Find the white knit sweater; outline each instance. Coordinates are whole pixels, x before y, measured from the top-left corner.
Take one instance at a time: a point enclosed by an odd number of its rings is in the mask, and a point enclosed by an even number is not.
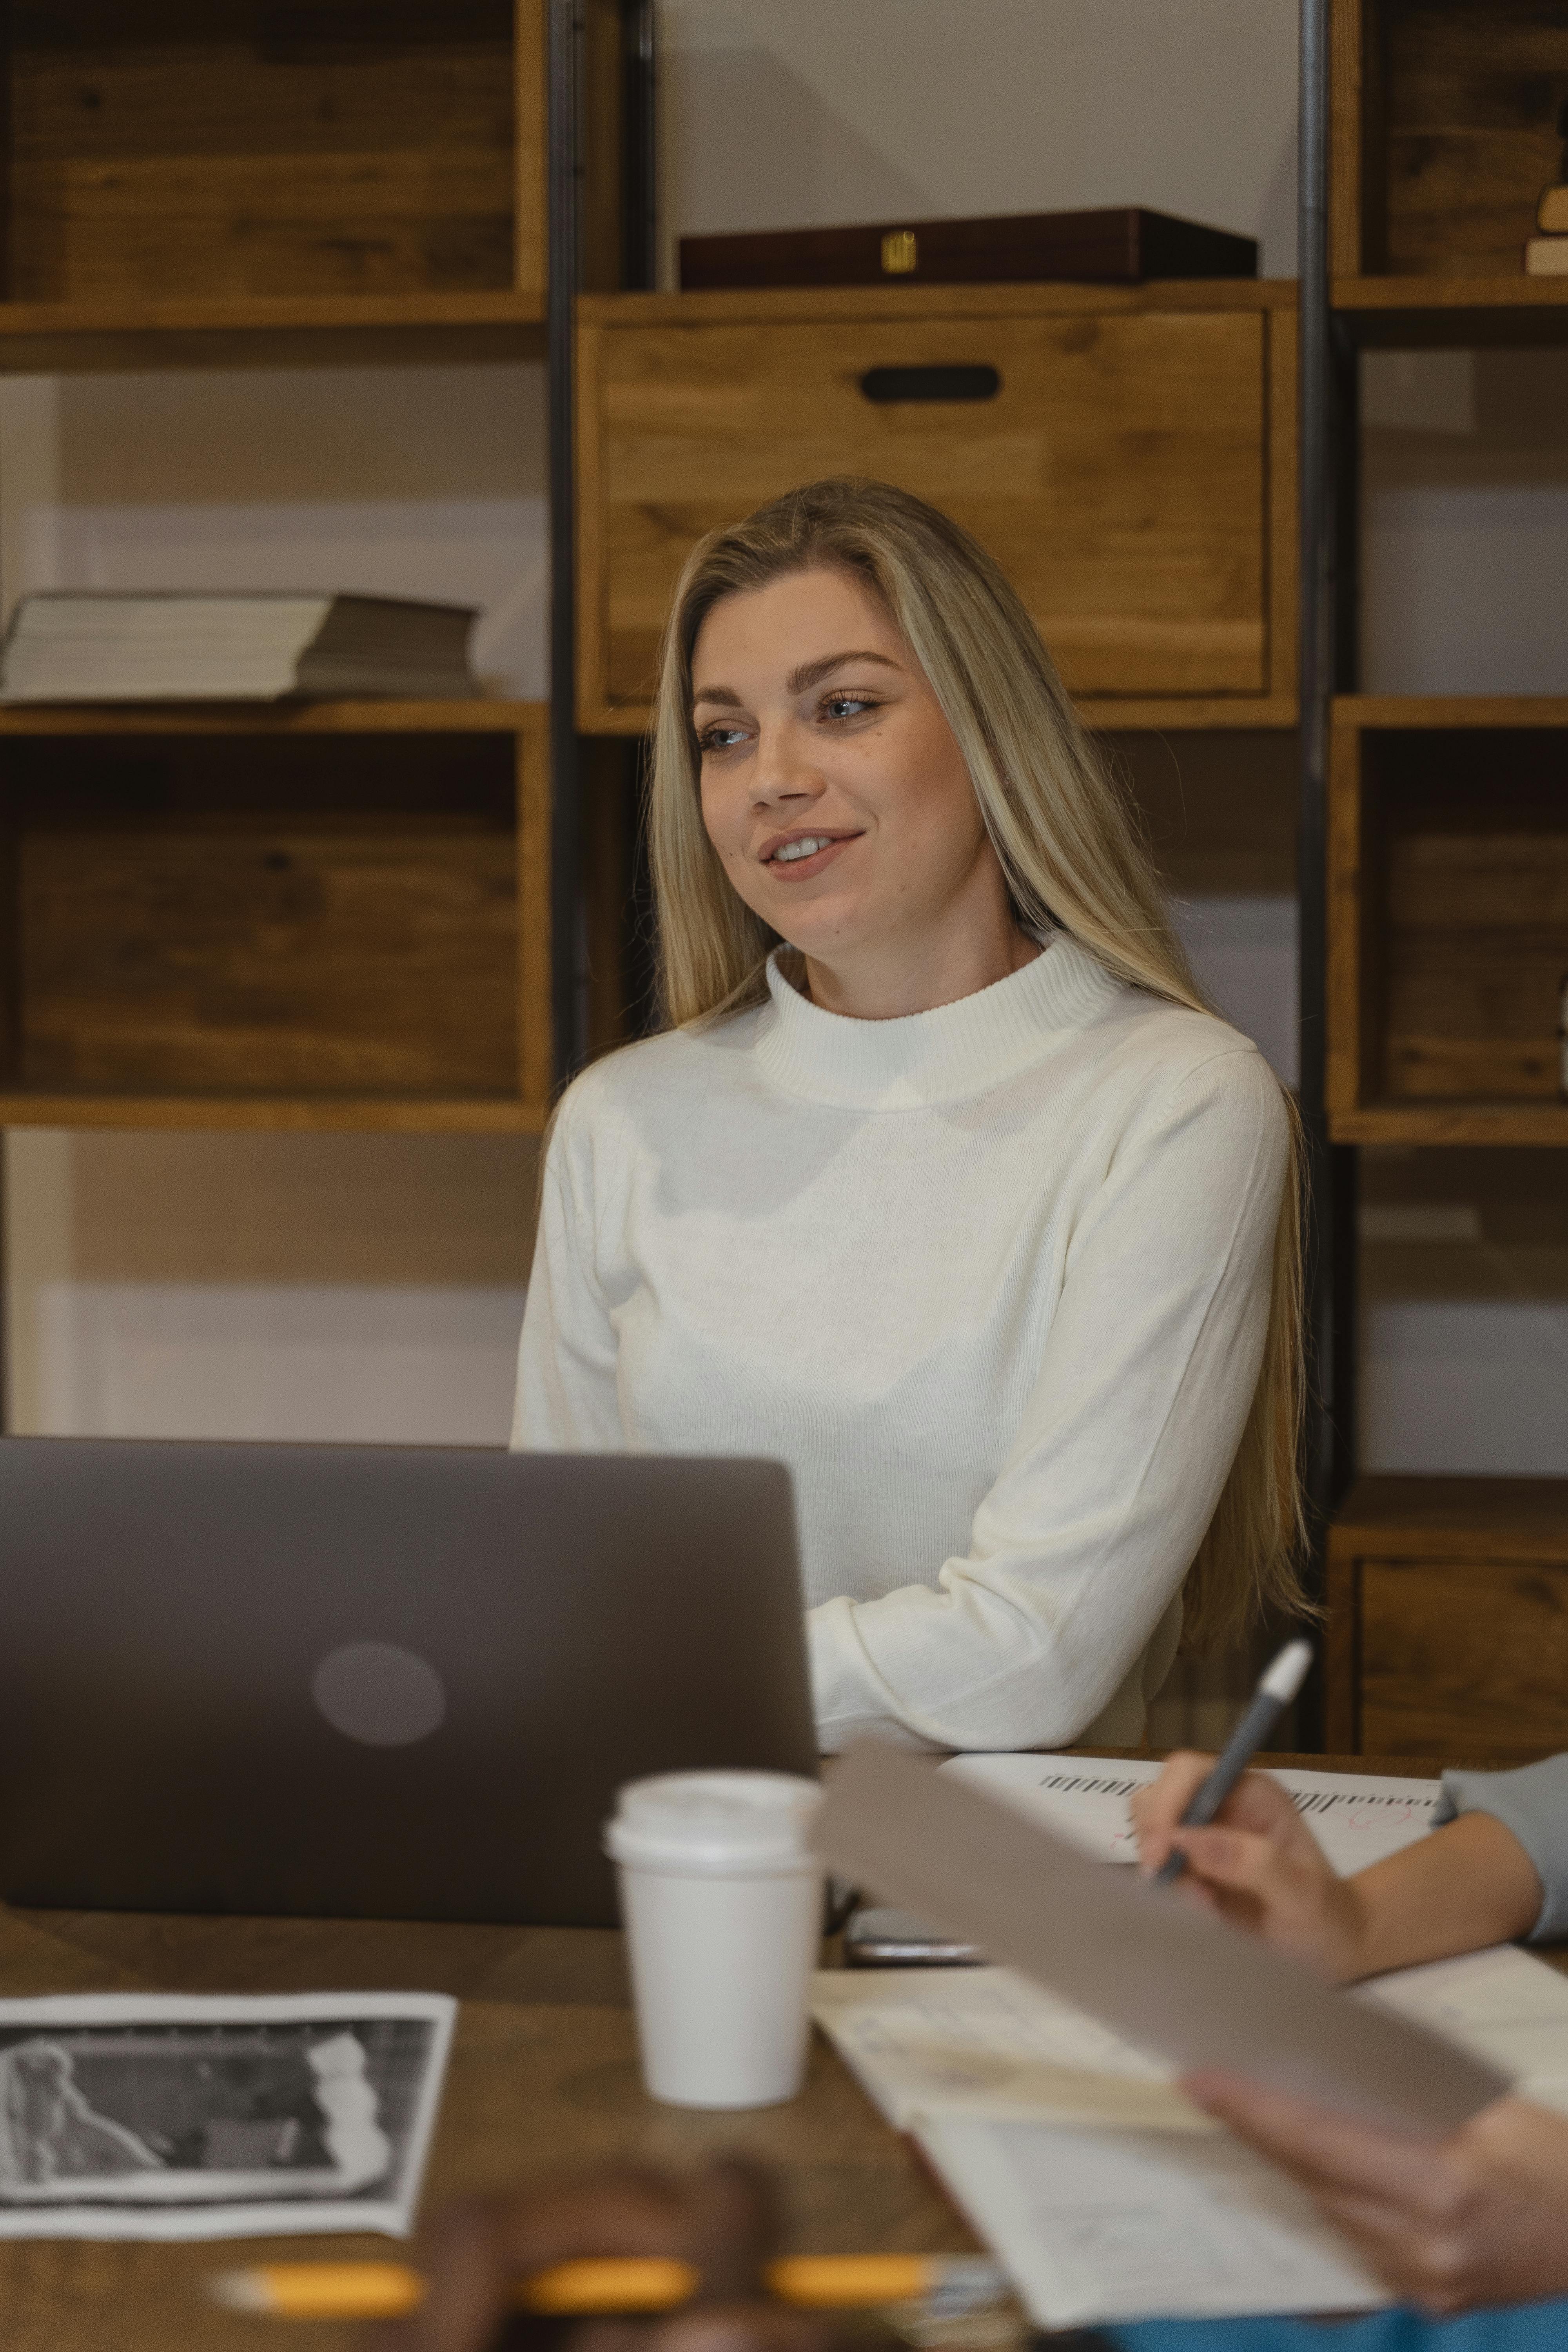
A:
[[[1253,1045],[1215,1020],[1163,1003],[1119,982],[1060,934],[1022,971],[958,1003],[903,1019],[852,1020],[818,1009],[771,965],[769,1003],[712,1025],[661,1035],[600,1061],[569,1089],[552,1136],[522,1334],[513,1444],[535,1449],[773,1455],[794,1474],[819,1730],[828,1750],[866,1731],[951,1748],[1002,1748],[1135,1740],[1180,1633],[1180,1588],[1231,1465],[1259,1370],[1288,1139],[1281,1092]]]

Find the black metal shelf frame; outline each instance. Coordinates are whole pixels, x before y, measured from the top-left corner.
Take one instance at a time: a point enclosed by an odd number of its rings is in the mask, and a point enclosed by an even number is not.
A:
[[[1330,261],[1331,0],[1300,0],[1299,277],[1300,326],[1300,774],[1299,824],[1300,1112],[1305,1149],[1305,1305],[1310,1388],[1303,1450],[1314,1598],[1322,1598],[1328,1526],[1354,1471],[1356,1356],[1356,1153],[1330,1139],[1326,1096],[1328,767],[1333,696],[1353,686],[1356,654],[1356,474],[1359,446],[1358,353],[1332,309]],[[1322,1677],[1315,1675],[1304,1696],[1298,1736],[1307,1748],[1321,1746]]]
[[[587,1055],[589,978],[583,882],[583,750],[576,726],[576,522],[574,407],[575,298],[583,284],[583,196],[586,167],[584,60],[588,0],[548,0],[548,238],[549,300],[547,339],[551,583],[550,730],[552,767],[552,997],[556,1085],[564,1086]],[[627,290],[650,289],[658,282],[656,0],[616,0],[620,17],[619,282]]]

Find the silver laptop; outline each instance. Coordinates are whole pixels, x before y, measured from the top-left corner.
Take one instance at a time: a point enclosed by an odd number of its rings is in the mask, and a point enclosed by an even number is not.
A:
[[[15,1906],[596,1925],[615,1920],[613,1876],[598,1843],[615,1789],[638,1775],[700,1767],[816,1770],[790,1482],[781,1465],[733,1459],[509,1454],[491,1451],[16,1438],[0,1441],[0,1896]]]

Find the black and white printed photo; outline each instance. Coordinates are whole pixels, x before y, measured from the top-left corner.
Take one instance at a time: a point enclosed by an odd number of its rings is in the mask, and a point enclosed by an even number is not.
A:
[[[407,2228],[442,2079],[453,2004],[436,1996],[321,1997],[314,2000],[215,2002],[119,1999],[0,2002],[0,2235],[33,2234],[173,2235],[230,2234],[238,2229]],[[240,2208],[256,2209],[261,2220],[237,2221]]]

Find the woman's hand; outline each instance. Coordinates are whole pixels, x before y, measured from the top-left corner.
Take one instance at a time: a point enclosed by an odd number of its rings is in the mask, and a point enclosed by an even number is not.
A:
[[[1183,1829],[1179,1817],[1215,1759],[1184,1751],[1172,1756],[1157,1781],[1134,1795],[1131,1807],[1142,1868],[1154,1871],[1173,1847],[1185,1853],[1189,1866],[1178,1885],[1277,1948],[1306,1960],[1331,1980],[1341,1982],[1499,1943],[1527,1934],[1540,1915],[1543,1890],[1533,1862],[1513,1832],[1491,1814],[1477,1810],[1447,1823],[1347,1880],[1337,1877],[1286,1791],[1267,1774],[1246,1774],[1211,1827]]]
[[[584,2321],[571,2336],[572,2352],[828,2352],[828,2331],[805,2316],[763,2300],[762,2271],[775,2242],[774,2201],[767,2175],[745,2163],[719,2163],[688,2182],[630,2168],[609,2171],[565,2187],[465,2203],[447,2211],[436,2227],[430,2249],[430,2291],[414,2317],[379,2331],[379,2352],[487,2352],[501,2336],[513,2284],[520,2277],[577,2256],[664,2255],[689,2261],[702,2282],[693,2304],[660,2320],[609,2318]]]
[[[1199,2105],[1299,2180],[1391,2289],[1435,2314],[1568,2294],[1568,2119],[1514,2097],[1500,2098],[1447,2140],[1422,2139],[1366,2125],[1226,2074],[1205,2073],[1184,2079],[1183,2087]]]
[[[1171,1756],[1158,1780],[1133,1795],[1131,1812],[1139,1837],[1141,1867],[1156,1871],[1173,1849],[1184,1854],[1188,1866],[1180,1887],[1276,1948],[1305,1960],[1332,1981],[1346,1981],[1365,1970],[1366,1923],[1357,1881],[1337,1877],[1287,1791],[1262,1773],[1247,1773],[1226,1801],[1213,1826],[1183,1829],[1180,1816],[1215,1760],[1213,1757],[1184,1751]]]

